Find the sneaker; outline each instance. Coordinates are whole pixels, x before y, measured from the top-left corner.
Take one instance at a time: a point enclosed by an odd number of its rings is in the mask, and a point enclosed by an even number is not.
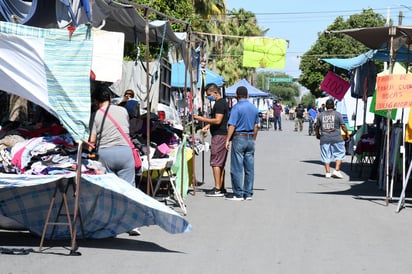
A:
[[[242,197],[238,197],[234,194],[232,193],[228,195],[224,198],[227,200],[236,201],[242,201],[245,199]]]
[[[140,228],[135,228],[133,229],[128,232],[129,236],[140,236],[141,234],[140,230],[138,229]]]
[[[331,173],[325,173],[325,178],[329,179],[330,177],[331,179]]]
[[[224,194],[220,189],[214,188],[205,192],[207,193],[205,195],[208,197],[223,197],[224,195]]]
[[[336,178],[343,179],[343,176],[340,171],[334,170],[332,174],[332,177]]]
[[[252,197],[250,196],[246,197],[245,198],[246,201],[251,201],[252,199]]]

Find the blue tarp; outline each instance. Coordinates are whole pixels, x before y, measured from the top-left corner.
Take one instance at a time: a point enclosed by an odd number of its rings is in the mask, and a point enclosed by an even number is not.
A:
[[[322,60],[336,67],[342,68],[348,70],[356,68],[364,64],[369,60],[375,60],[383,62],[390,62],[390,54],[389,50],[385,49],[380,49],[378,50],[369,50],[368,52],[360,54],[359,56],[351,58],[323,58]],[[412,54],[404,45],[397,50],[395,61],[398,62],[408,62],[412,61]]]
[[[184,75],[185,69],[185,65],[183,61],[179,61],[181,62],[173,63],[172,66],[172,74],[171,85],[172,87],[181,88],[185,87],[185,79]],[[214,83],[219,86],[223,86],[225,82],[225,77],[221,76],[215,72],[207,68],[206,69],[206,77],[205,84]],[[186,85],[190,88],[190,78],[189,71],[187,71],[187,77],[186,81],[187,81]],[[197,83],[197,87],[200,88],[200,79]]]
[[[172,209],[149,196],[112,173],[101,175],[95,175],[81,174],[81,191],[79,197],[79,206],[81,213],[85,238],[93,238],[97,239],[111,237],[124,233],[135,227],[157,225],[169,233],[182,233],[191,231],[192,227],[182,216]],[[65,178],[72,180],[75,175],[73,172],[65,175],[49,175],[45,176],[21,174],[2,174],[0,181],[0,215],[5,216],[15,221],[37,235],[41,236],[54,190],[56,186],[56,182]],[[66,239],[70,238],[69,226],[57,226],[53,235],[55,239]],[[67,195],[69,208],[73,210],[74,206],[73,192],[69,186]],[[51,220],[55,219],[61,199],[61,195],[57,195]],[[46,234],[46,238],[51,238],[53,230],[49,229]],[[83,236],[80,228],[77,232],[79,237]]]
[[[323,58],[322,60],[336,67],[342,68],[348,70],[350,70],[358,67],[364,64],[369,60],[373,59],[374,55],[376,51],[374,50],[370,50],[369,52],[363,53],[356,57],[343,59],[341,58]]]
[[[236,95],[236,89],[240,86],[244,86],[247,88],[249,97],[268,97],[269,94],[260,90],[257,88],[251,85],[246,79],[242,79],[232,86],[226,88],[226,96],[229,97],[235,97]]]

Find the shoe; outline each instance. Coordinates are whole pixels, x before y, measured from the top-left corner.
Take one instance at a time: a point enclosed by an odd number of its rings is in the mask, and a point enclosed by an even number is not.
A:
[[[140,228],[135,228],[133,229],[128,232],[129,236],[140,236],[141,234],[140,230],[138,229]]]
[[[245,198],[246,201],[251,201],[252,199],[252,197],[250,196],[246,197]]]
[[[282,129],[279,129],[279,131],[282,131]]]
[[[325,178],[329,179],[330,177],[331,179],[331,173],[325,173]]]
[[[214,187],[213,189],[206,191],[206,194],[204,194],[208,197],[223,197],[224,195],[224,194],[221,190]]]
[[[242,197],[238,197],[234,194],[232,193],[228,195],[224,198],[227,200],[236,201],[242,201],[245,199]]]
[[[332,177],[336,178],[343,179],[343,176],[340,171],[334,170],[332,174]]]

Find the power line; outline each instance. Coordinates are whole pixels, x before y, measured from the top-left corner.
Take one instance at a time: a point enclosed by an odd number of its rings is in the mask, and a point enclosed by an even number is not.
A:
[[[340,16],[344,17],[353,15],[356,13],[361,12],[365,10],[372,9],[376,13],[386,14],[387,8],[363,8],[365,9],[343,10],[335,10],[313,11],[291,12],[264,12],[252,13],[261,24],[263,19],[265,23],[286,23],[295,22],[298,20],[315,20],[319,21],[320,18],[330,18],[333,20]],[[229,13],[223,18],[219,17],[215,17],[210,19],[199,19],[202,21],[211,21],[224,22],[232,17],[239,21],[247,21],[251,18],[236,18],[236,13]],[[401,7],[391,7],[390,10],[400,11],[405,9]],[[263,18],[268,16],[270,16],[270,18]],[[403,13],[409,13],[407,11]]]

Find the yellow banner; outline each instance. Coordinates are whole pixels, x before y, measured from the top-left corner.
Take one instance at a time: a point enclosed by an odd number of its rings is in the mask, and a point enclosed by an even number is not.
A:
[[[283,39],[279,39],[258,37],[248,37],[244,38],[243,67],[268,68],[284,68],[286,61],[286,55],[287,41]]]

